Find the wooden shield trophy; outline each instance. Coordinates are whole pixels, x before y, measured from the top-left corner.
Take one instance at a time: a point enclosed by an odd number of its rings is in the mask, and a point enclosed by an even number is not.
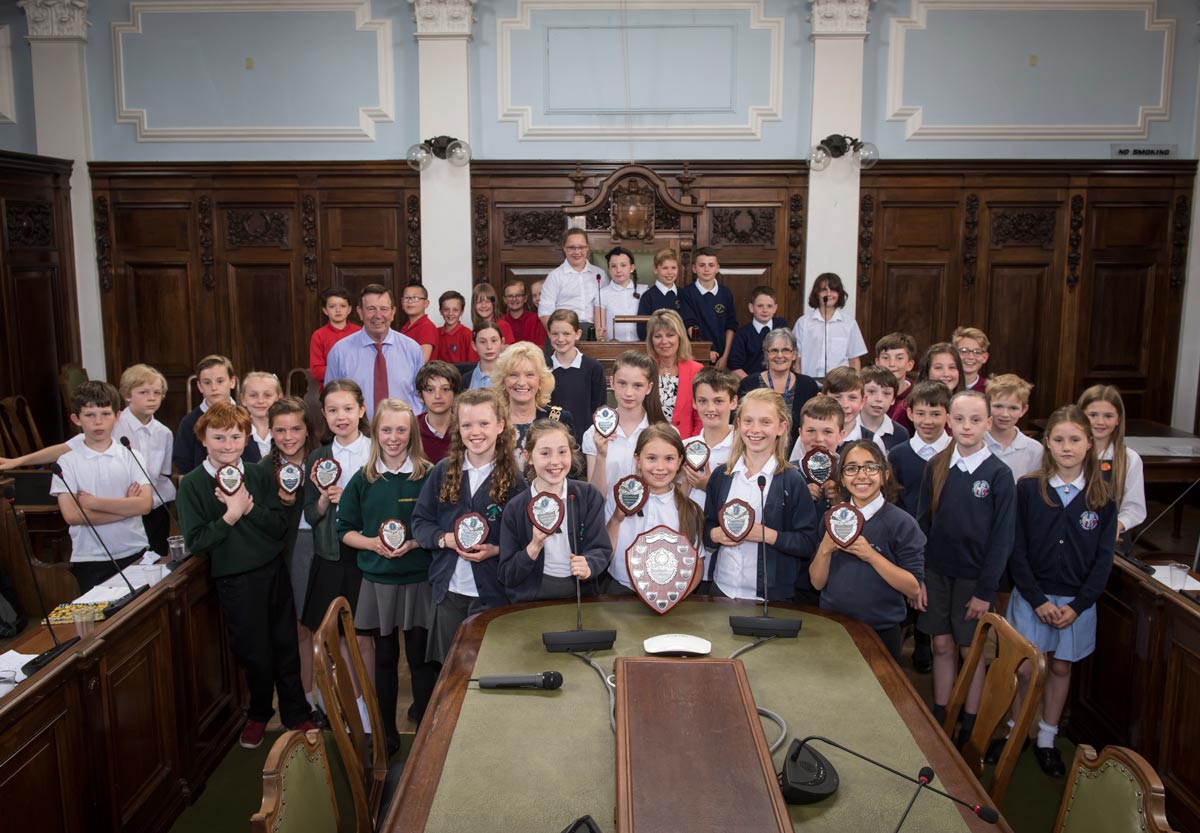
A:
[[[546,535],[551,535],[558,531],[565,517],[565,508],[562,500],[557,495],[547,492],[541,492],[534,496],[527,506],[527,514],[533,526]]]
[[[378,530],[378,534],[380,538],[387,547],[394,552],[400,549],[403,545],[408,536],[406,527],[403,522],[398,519],[388,519],[381,524]]]
[[[276,469],[275,478],[278,485],[282,490],[288,494],[294,494],[299,490],[303,483],[303,471],[298,465],[291,463],[285,463]]]
[[[720,527],[735,545],[745,539],[755,522],[755,513],[753,509],[747,502],[740,499],[733,499],[724,504],[720,509],[718,517]]]
[[[815,446],[802,457],[801,466],[803,472],[810,483],[822,486],[830,479],[834,466],[835,458],[827,449],[821,446]]]
[[[637,595],[656,613],[664,614],[693,592],[702,578],[702,571],[696,549],[682,534],[663,525],[658,525],[638,535],[627,549],[625,555],[628,572]]]
[[[603,437],[608,438],[614,435],[617,429],[619,418],[615,410],[609,406],[605,405],[597,409],[593,415],[593,425],[598,433]]]
[[[323,458],[315,463],[314,468],[314,477],[318,485],[321,489],[326,489],[336,484],[340,478],[342,471],[340,464],[334,458]]]
[[[225,465],[218,469],[216,473],[216,482],[219,489],[227,495],[231,496],[236,493],[243,483],[243,475],[241,470],[235,465]]]
[[[459,518],[455,525],[453,533],[458,547],[463,550],[469,550],[481,544],[487,539],[489,532],[489,526],[487,520],[479,513],[470,513]]]
[[[825,526],[830,537],[839,548],[844,549],[854,543],[861,534],[866,521],[860,510],[850,503],[843,502],[832,507],[826,516]]]
[[[697,472],[702,472],[707,464],[710,456],[710,450],[706,443],[701,439],[694,439],[686,444],[684,450],[684,459],[687,466]]]
[[[636,475],[627,475],[619,480],[614,487],[614,497],[618,508],[627,516],[635,515],[644,505],[648,498],[648,489],[645,482]]]

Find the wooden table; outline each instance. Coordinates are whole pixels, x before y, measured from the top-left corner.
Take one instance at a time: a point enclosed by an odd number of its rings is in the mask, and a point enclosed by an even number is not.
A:
[[[570,602],[540,602],[491,610],[469,619],[459,630],[382,828],[393,833],[476,830],[560,830],[580,815],[590,814],[606,832],[614,830],[616,741],[609,724],[609,701],[597,672],[569,654],[546,654],[539,635],[545,630],[573,630],[576,615]],[[788,738],[820,733],[914,775],[926,762],[936,771],[940,787],[967,800],[990,805],[986,795],[874,633],[860,623],[840,615],[779,604],[774,615],[805,619],[799,639],[773,641],[741,654],[757,706],[777,711],[788,723]],[[608,674],[617,655],[640,655],[642,638],[657,633],[688,632],[711,640],[715,658],[753,641],[730,634],[727,616],[758,610],[750,605],[723,599],[691,598],[660,618],[635,598],[599,598],[584,603],[584,627],[617,629],[615,649],[592,655]],[[892,830],[912,793],[910,784],[835,750],[822,748],[840,772],[841,788],[835,797],[818,805],[788,807],[793,824],[809,833],[825,830]],[[925,794],[916,804],[905,830],[1009,831],[1004,822],[991,826],[941,798]],[[481,691],[467,679],[481,674],[538,672],[544,669],[560,670],[565,682],[559,691]],[[764,722],[766,737],[772,740],[780,733],[773,723]],[[775,753],[774,765],[781,766],[786,744]]]
[[[98,623],[77,643],[0,700],[0,798],[4,830],[67,833],[87,831],[121,831],[155,833],[168,830],[186,804],[192,802],[236,738],[243,722],[236,668],[229,648],[207,559],[192,558],[110,619]],[[11,648],[24,654],[38,654],[53,645],[44,625],[23,635]],[[76,635],[75,625],[58,625],[60,638]]]
[[[1200,478],[1200,457],[1148,456],[1143,454],[1144,475],[1147,486],[1154,484],[1174,485],[1186,488]],[[1200,442],[1200,437],[1151,420],[1131,419],[1126,424],[1126,437],[1162,437],[1190,439]],[[1182,516],[1185,501],[1181,501],[1174,507],[1172,537],[1181,538]],[[1169,503],[1178,496],[1178,491],[1172,490],[1165,502]],[[1142,530],[1134,530],[1135,535]]]

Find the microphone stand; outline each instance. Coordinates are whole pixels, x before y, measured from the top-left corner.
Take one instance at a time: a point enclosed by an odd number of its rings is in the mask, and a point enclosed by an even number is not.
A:
[[[576,574],[577,627],[575,631],[547,632],[542,633],[543,642],[548,652],[586,653],[597,650],[610,650],[615,642],[616,630],[583,630],[582,617],[581,578]],[[568,508],[567,515],[563,522],[567,524],[567,532],[572,552],[578,555],[578,534],[572,536],[571,513]],[[575,503],[575,495],[568,493],[568,506],[573,507]]]
[[[730,616],[729,621],[733,634],[746,636],[796,638],[801,627],[801,619],[770,619],[768,606],[769,586],[766,563],[766,546],[765,539],[759,542],[760,562],[762,569],[763,595],[763,611],[761,616]],[[760,506],[759,521],[760,527],[765,517],[765,499],[766,477],[760,474],[757,479],[760,495]]]
[[[596,306],[600,308],[603,321],[606,327],[604,340],[607,340],[608,334],[607,330],[608,320],[607,310],[603,305],[601,288],[602,282],[602,275],[598,272],[595,274],[597,287],[597,301]],[[596,332],[597,340],[599,340],[599,333]]]
[[[918,775],[918,784],[916,789],[912,795],[893,833],[899,833],[903,825],[922,790],[925,789],[932,780],[934,776],[933,769],[927,766],[921,769]]]
[[[43,619],[45,619],[54,647],[31,659],[22,666],[21,671],[27,678],[46,665],[80,640],[79,635],[73,636],[64,642],[59,640],[52,623],[48,620],[49,614],[41,592],[34,565],[34,560],[29,548],[29,541],[25,535],[19,535]],[[13,499],[13,491],[11,486],[5,488],[5,498],[11,503]]]
[[[51,470],[63,483],[90,531],[94,535],[117,572],[129,589],[129,594],[109,603],[105,610],[105,615],[114,614],[120,610],[149,589],[149,585],[144,585],[139,588],[135,589],[110,551],[98,533],[75,493],[70,487],[63,475],[61,466],[56,462],[51,465]]]
[[[167,510],[168,515],[175,523],[176,527],[182,530],[177,514],[165,500],[154,484],[154,480],[150,476],[132,449],[128,436],[122,436],[119,441],[126,449],[140,470],[150,483],[151,488],[163,507]],[[184,558],[178,562],[170,561],[166,566],[167,571],[174,571],[187,557],[186,552]],[[159,553],[159,555],[167,555],[170,553]]]

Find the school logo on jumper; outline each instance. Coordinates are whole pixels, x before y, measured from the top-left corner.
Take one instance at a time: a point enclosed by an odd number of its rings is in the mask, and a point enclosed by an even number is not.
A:
[[[725,310],[725,305],[720,303],[714,305],[714,312],[719,315],[724,314]]]
[[[978,498],[986,498],[990,493],[990,485],[988,481],[984,480],[979,480],[974,482],[972,490],[973,495]]]
[[[499,519],[503,510],[498,504],[489,504],[486,510],[486,516],[489,521],[495,521]]]
[[[1080,514],[1080,525],[1082,529],[1089,531],[1095,529],[1098,524],[1098,514],[1093,511],[1086,511]]]

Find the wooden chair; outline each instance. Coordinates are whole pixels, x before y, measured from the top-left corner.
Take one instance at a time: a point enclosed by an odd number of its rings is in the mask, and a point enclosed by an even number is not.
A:
[[[33,567],[47,612],[59,604],[71,601],[80,595],[79,584],[66,564],[48,564],[33,556],[23,514],[6,500],[0,500],[0,566],[9,577],[17,593],[17,601],[22,613],[31,619],[39,619],[43,614],[37,595],[26,554],[32,559]]]
[[[14,453],[8,456],[22,456],[43,448],[43,443],[27,400],[24,396],[18,395],[0,399],[0,420],[4,425]]]
[[[186,409],[185,413],[190,413],[194,408],[193,397],[196,392],[196,382],[197,378],[196,374],[191,374],[187,379],[185,386],[186,400]]]
[[[348,601],[342,596],[331,603],[314,637],[314,678],[320,692],[352,795],[355,817],[355,830],[359,833],[372,833],[377,826],[388,774],[388,759],[383,721],[376,697],[355,639],[355,628]],[[381,729],[370,733],[362,725],[351,678],[351,672],[359,680],[371,725]],[[343,652],[343,638],[352,668],[347,668]]]
[[[263,769],[263,797],[259,811],[251,816],[251,830],[255,833],[335,833],[338,829],[337,803],[322,734],[318,729],[306,733],[292,730],[283,734],[272,746]]]
[[[1172,833],[1165,813],[1165,791],[1162,781],[1148,762],[1133,750],[1109,745],[1098,754],[1093,747],[1082,744],[1077,747],[1075,756],[1068,774],[1071,779],[1064,793],[1058,816],[1052,833]]]
[[[1005,619],[994,613],[987,613],[981,619],[962,669],[952,691],[943,724],[946,734],[952,734],[967,696],[974,670],[982,657],[990,635],[994,634],[998,653],[988,667],[983,693],[974,729],[961,751],[963,758],[976,777],[982,777],[984,770],[983,757],[991,739],[1002,722],[1007,719],[1018,690],[1017,669],[1027,661],[1030,667],[1029,684],[1020,710],[993,773],[988,792],[995,804],[1002,803],[1023,745],[1040,704],[1046,673],[1045,657],[1039,649],[1018,633]]]

